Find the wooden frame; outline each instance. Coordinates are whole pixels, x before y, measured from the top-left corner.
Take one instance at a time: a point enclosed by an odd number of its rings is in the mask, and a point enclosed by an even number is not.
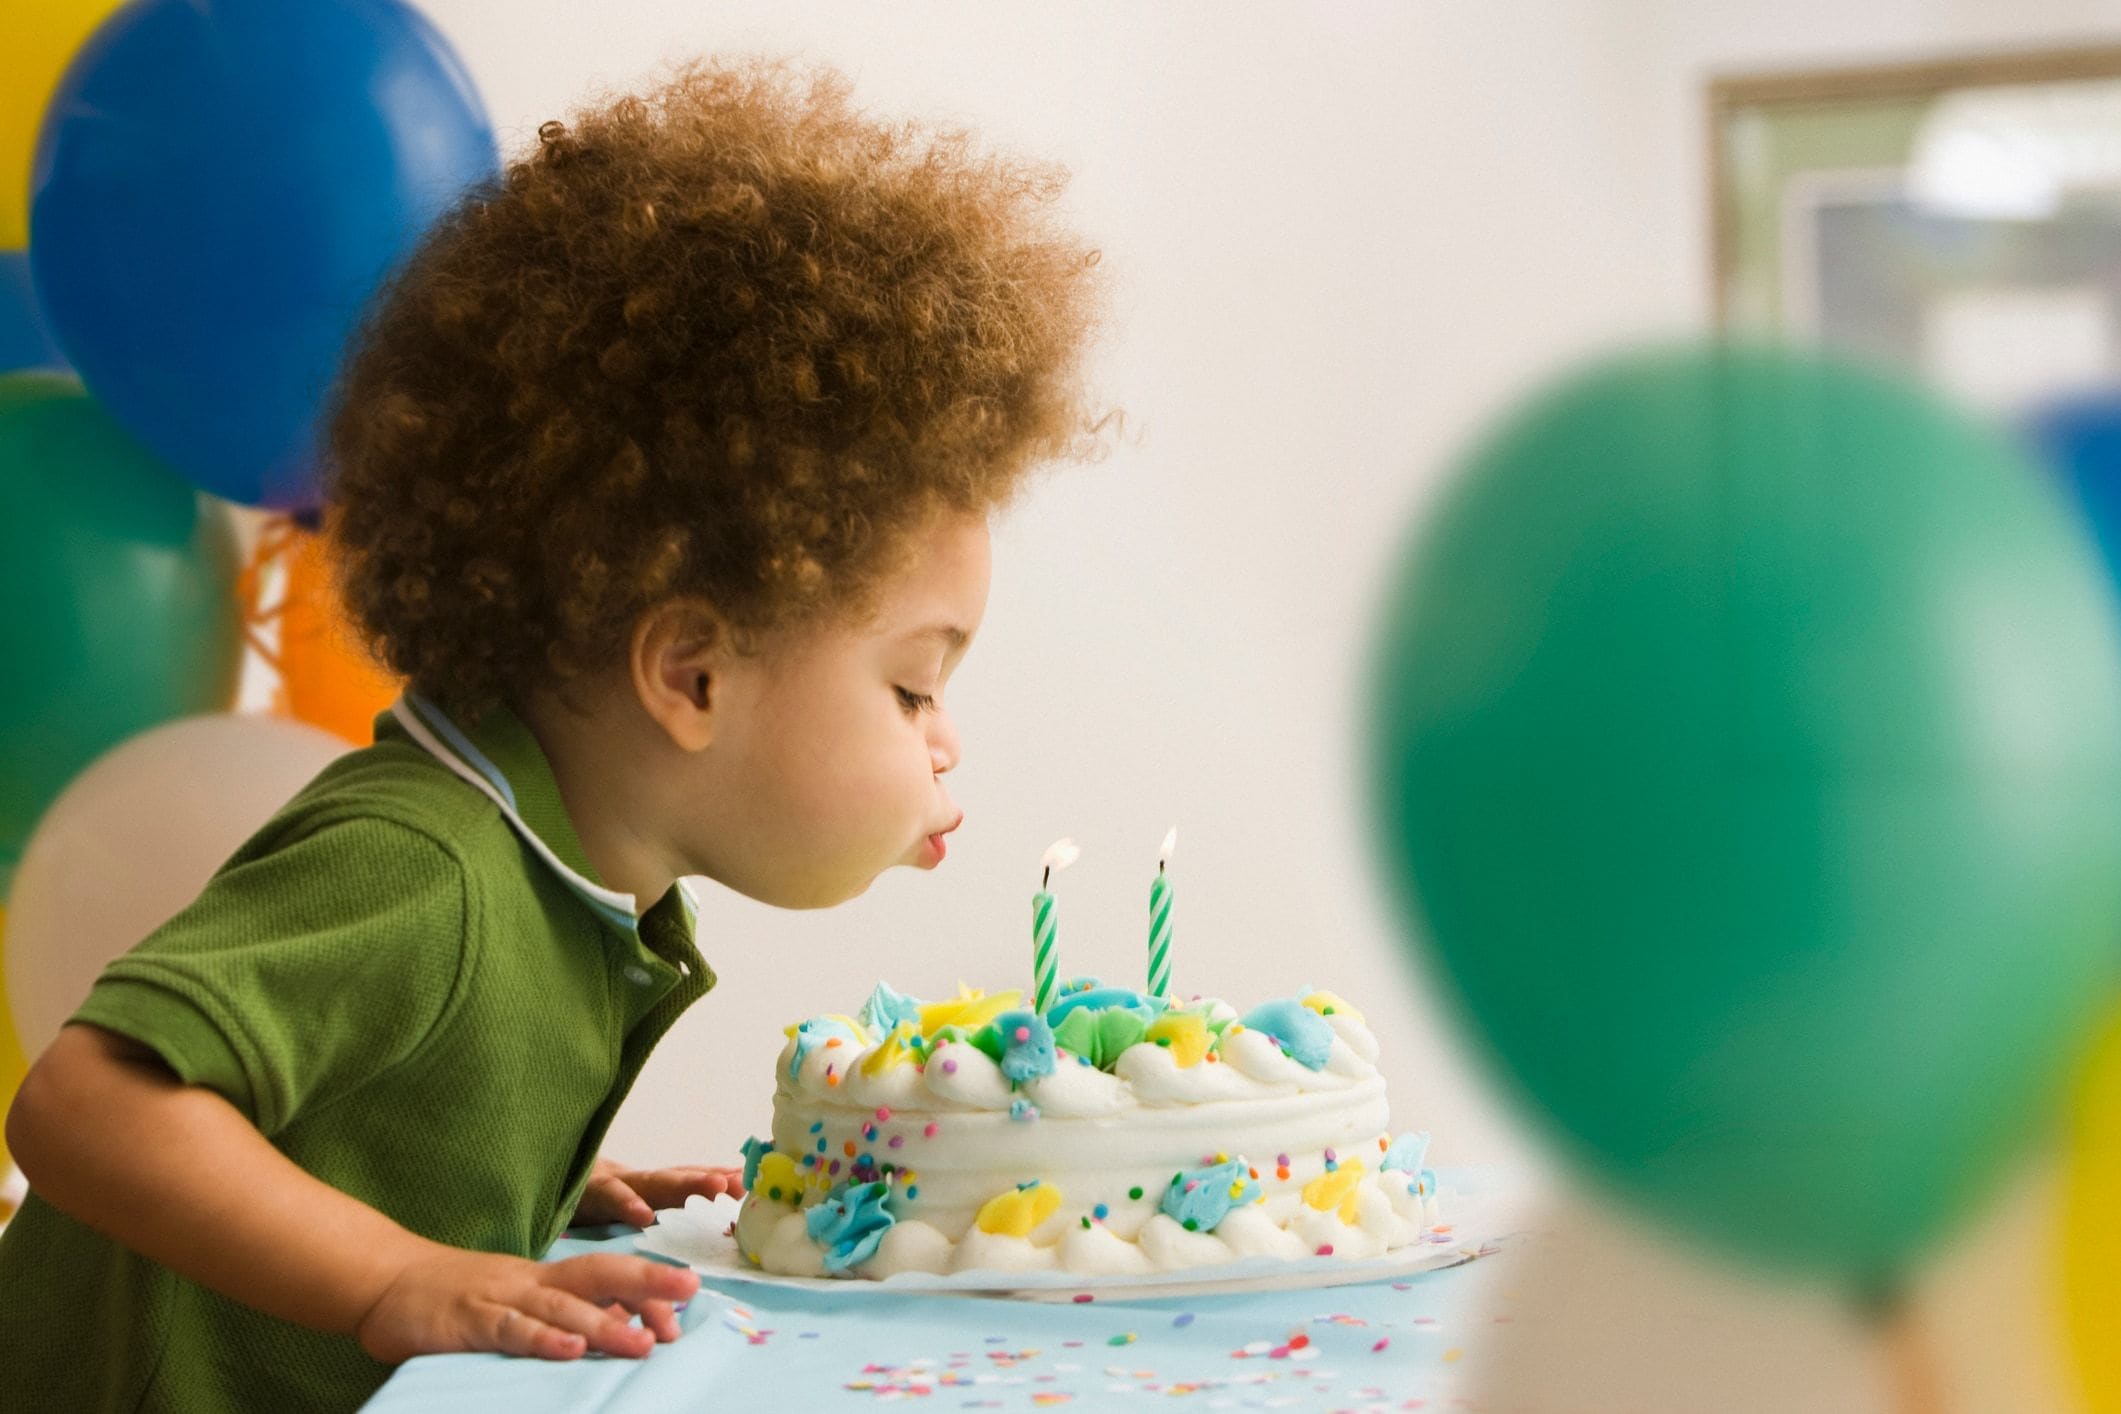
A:
[[[1917,102],[1963,89],[2121,79],[2121,44],[2117,44],[1816,71],[1727,76],[1710,81],[1707,95],[1708,195],[1712,249],[1711,270],[1713,306],[1719,326],[1732,320],[1731,291],[1738,272],[1737,225],[1726,155],[1726,139],[1739,115],[1750,112]]]

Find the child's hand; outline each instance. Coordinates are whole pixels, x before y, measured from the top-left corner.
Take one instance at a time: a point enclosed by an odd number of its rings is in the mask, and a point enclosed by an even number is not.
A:
[[[591,1349],[615,1356],[644,1357],[658,1341],[676,1340],[680,1330],[672,1304],[692,1297],[699,1285],[694,1271],[643,1258],[599,1253],[549,1263],[438,1247],[403,1270],[359,1322],[356,1333],[362,1347],[375,1359],[394,1364],[423,1353],[482,1351],[557,1360],[575,1359]],[[629,1311],[641,1315],[643,1327],[629,1325]]]
[[[648,1171],[631,1171],[600,1157],[596,1162],[575,1214],[576,1224],[623,1222],[643,1227],[653,1223],[656,1209],[681,1207],[687,1197],[696,1194],[711,1198],[725,1194],[739,1198],[744,1192],[741,1169],[706,1167],[682,1167]]]

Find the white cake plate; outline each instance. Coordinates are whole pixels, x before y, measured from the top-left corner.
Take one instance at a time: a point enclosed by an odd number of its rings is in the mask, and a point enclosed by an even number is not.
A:
[[[656,1223],[636,1238],[636,1249],[687,1264],[717,1282],[735,1282],[872,1297],[894,1296],[908,1293],[977,1295],[1046,1302],[1070,1302],[1085,1296],[1098,1300],[1139,1300],[1298,1289],[1367,1283],[1460,1265],[1497,1250],[1495,1238],[1468,1224],[1477,1214],[1460,1195],[1450,1194],[1453,1221],[1414,1243],[1375,1258],[1309,1257],[1295,1260],[1269,1257],[1246,1258],[1215,1266],[1144,1275],[1086,1276],[1057,1271],[968,1271],[943,1274],[901,1273],[881,1280],[793,1277],[763,1272],[743,1257],[730,1230],[738,1211],[737,1199],[692,1197],[683,1208],[658,1210]]]

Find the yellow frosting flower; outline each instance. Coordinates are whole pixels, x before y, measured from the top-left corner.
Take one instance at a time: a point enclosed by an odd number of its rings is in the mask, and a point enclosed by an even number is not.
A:
[[[798,1203],[807,1184],[805,1175],[789,1157],[777,1151],[762,1156],[757,1171],[757,1181],[752,1190],[770,1200],[792,1203]]]
[[[976,1031],[1003,1013],[1017,1007],[1022,993],[1013,989],[989,996],[982,991],[968,988],[960,981],[957,996],[922,1006],[920,1010],[920,1028],[925,1035],[932,1037],[944,1026],[956,1026],[968,1031]]]
[[[1185,1069],[1198,1064],[1207,1054],[1214,1039],[1202,1015],[1190,1012],[1167,1012],[1150,1025],[1145,1036],[1147,1043],[1167,1046],[1178,1068]]]
[[[1058,1209],[1063,1198],[1058,1189],[1039,1181],[1027,1188],[1007,1191],[989,1200],[978,1212],[976,1223],[982,1232],[1026,1238]]]
[[[1320,990],[1312,993],[1302,999],[1303,1005],[1321,1015],[1343,1015],[1358,1024],[1363,1024],[1364,1020],[1362,1013],[1331,991]]]
[[[902,1021],[860,1062],[860,1069],[864,1075],[873,1076],[881,1074],[900,1065],[914,1063],[919,1058],[911,1043],[918,1037],[919,1031],[917,1024],[911,1021]]]
[[[1302,1190],[1302,1199],[1311,1208],[1322,1211],[1338,1208],[1338,1215],[1343,1222],[1352,1225],[1357,1222],[1358,1188],[1365,1171],[1362,1161],[1353,1158],[1340,1160],[1337,1168],[1310,1181]]]

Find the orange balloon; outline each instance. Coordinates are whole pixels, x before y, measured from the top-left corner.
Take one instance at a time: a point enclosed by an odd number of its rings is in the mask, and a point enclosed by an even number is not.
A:
[[[280,690],[275,696],[275,710],[363,746],[373,741],[373,719],[396,699],[402,684],[369,656],[348,620],[334,580],[329,543],[321,536],[301,530],[285,517],[273,517],[262,525],[256,550],[242,580],[252,645],[279,671]],[[276,606],[261,607],[262,594],[270,588],[268,568],[276,561],[284,570],[284,587]],[[278,625],[277,648],[258,630],[276,619]]]
[[[27,1071],[27,1060],[21,1050],[4,988],[0,988],[0,1114],[4,1114]],[[4,1174],[11,1162],[5,1148],[4,1139],[0,1139],[0,1174]],[[0,1198],[0,1224],[4,1224],[11,1213],[6,1198]],[[0,907],[0,947],[4,947],[6,912]]]

